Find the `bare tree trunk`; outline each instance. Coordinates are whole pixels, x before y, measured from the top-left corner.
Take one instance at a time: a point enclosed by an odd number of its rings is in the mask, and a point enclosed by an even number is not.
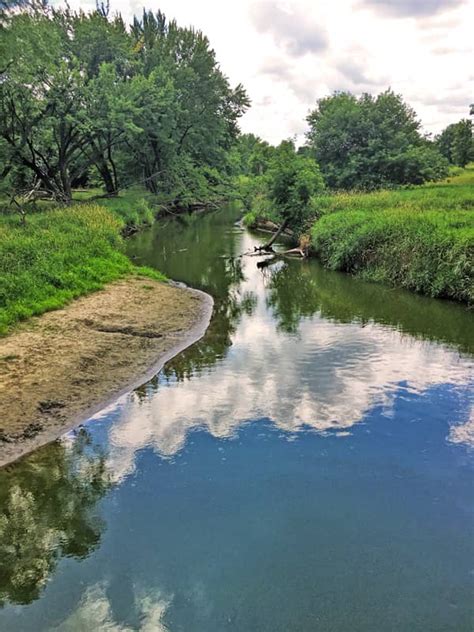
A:
[[[113,185],[116,193],[119,189],[117,171],[115,163],[112,157],[112,150],[110,145],[108,148],[108,159],[110,164],[112,168],[113,181]]]
[[[278,229],[272,236],[269,241],[262,245],[257,247],[255,247],[255,251],[260,251],[273,252],[273,247],[272,247],[274,243],[285,229],[286,229],[289,223],[289,219],[285,219]]]

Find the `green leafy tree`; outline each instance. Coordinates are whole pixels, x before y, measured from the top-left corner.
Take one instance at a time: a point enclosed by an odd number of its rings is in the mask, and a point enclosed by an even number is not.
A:
[[[74,161],[82,150],[83,140],[80,131],[83,100],[84,78],[75,59],[68,53],[60,20],[40,13],[15,15],[4,34],[0,55],[5,69],[0,87],[0,134],[8,146],[8,159],[13,166],[28,169],[33,177],[40,181],[45,189],[59,200],[67,202],[71,196],[71,181],[74,177]]]
[[[461,167],[465,167],[474,156],[472,121],[463,118],[456,126],[451,150],[452,152],[452,160],[454,164]]]
[[[435,140],[437,148],[440,152],[450,163],[464,168],[468,162],[474,159],[474,152],[472,122],[468,119],[463,119],[457,123],[448,125]]]
[[[319,164],[325,180],[330,187],[340,189],[369,189],[396,184],[413,184],[445,176],[448,165],[437,155],[436,151],[420,133],[420,124],[413,109],[404,102],[401,96],[388,90],[375,97],[365,94],[358,98],[350,93],[338,93],[320,100],[307,119],[309,124],[308,145]]]
[[[32,186],[39,182],[42,189],[59,201],[70,202],[73,184],[99,178],[108,194],[115,194],[120,186],[141,183],[154,193],[160,193],[172,204],[186,204],[208,198],[224,184],[231,170],[230,152],[239,134],[238,120],[250,103],[242,86],[231,87],[220,69],[207,39],[200,31],[180,27],[161,13],[144,12],[141,20],[135,19],[129,32],[120,16],[109,19],[108,3],[98,3],[96,12],[88,13],[54,9],[45,10],[29,3],[9,13],[1,25],[0,60],[1,81],[0,86],[0,165],[3,176]]]
[[[285,141],[277,148],[274,158],[266,176],[267,197],[271,205],[276,218],[280,223],[280,231],[287,227],[299,232],[303,231],[312,211],[311,201],[313,196],[322,191],[324,187],[323,179],[317,164],[312,158],[299,155],[295,151],[292,141]]]
[[[227,79],[220,70],[208,40],[200,31],[178,27],[175,21],[168,22],[163,14],[144,11],[141,21],[135,18],[132,28],[134,47],[143,65],[143,73],[146,79],[152,76],[163,85],[166,77],[172,87],[171,102],[161,114],[157,114],[163,121],[163,126],[155,126],[145,136],[145,145],[141,143],[141,151],[147,153],[148,159],[144,161],[146,186],[156,193],[160,187],[170,193],[176,188],[180,189],[182,181],[186,181],[188,191],[194,188],[202,193],[202,183],[213,184],[207,176],[214,168],[221,172],[227,165],[228,153],[238,134],[237,121],[249,104],[245,91],[241,85],[231,88]]]

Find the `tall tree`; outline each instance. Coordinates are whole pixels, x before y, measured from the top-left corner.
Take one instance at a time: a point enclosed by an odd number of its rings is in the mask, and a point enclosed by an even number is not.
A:
[[[66,10],[39,10],[35,8],[9,14],[3,28],[0,46],[0,114],[0,170],[11,177],[37,182],[58,201],[69,202],[73,184],[92,176],[101,180],[107,193],[116,193],[120,185],[142,182],[154,193],[162,193],[178,205],[199,197],[205,198],[222,182],[229,170],[229,150],[238,137],[238,120],[250,103],[241,85],[232,88],[220,69],[207,39],[201,32],[179,26],[161,13],[144,12],[141,20],[135,19],[129,33],[120,16],[109,19],[107,6],[102,4],[91,14]]]
[[[358,188],[368,189],[393,184],[418,183],[442,176],[446,171],[446,166],[436,149],[420,134],[420,124],[413,109],[404,102],[401,96],[388,90],[375,97],[365,94],[358,98],[350,93],[338,93],[320,100],[307,119],[309,124],[308,143],[319,164],[325,179],[330,187],[343,189]]]
[[[85,141],[80,132],[83,104],[84,79],[76,59],[70,55],[65,44],[65,34],[56,15],[52,18],[42,13],[14,15],[8,29],[4,30],[4,39],[1,51],[2,66],[6,68],[0,87],[0,134],[8,146],[8,157],[12,164],[28,168],[34,177],[40,181],[45,189],[64,203],[70,200],[74,161],[81,152]]]
[[[474,159],[473,134],[472,120],[464,119],[457,123],[455,130],[452,147],[452,159],[453,163],[461,167],[465,167],[470,160]]]
[[[447,126],[436,139],[436,144],[440,152],[448,159],[450,163],[464,168],[468,162],[474,159],[473,128],[472,121],[468,119],[463,119],[458,122]]]

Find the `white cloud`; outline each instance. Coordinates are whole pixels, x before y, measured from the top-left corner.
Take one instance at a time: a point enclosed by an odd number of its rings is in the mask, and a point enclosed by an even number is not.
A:
[[[194,25],[208,35],[223,70],[234,84],[243,82],[254,104],[242,121],[242,130],[253,132],[274,143],[304,131],[306,115],[318,99],[336,90],[377,92],[389,87],[402,94],[415,108],[427,131],[434,132],[468,114],[468,106],[474,99],[474,87],[468,73],[474,53],[472,26],[474,19],[474,0],[341,0],[317,3],[313,0],[283,1],[274,0],[258,2],[247,0],[231,3],[206,0],[196,3],[189,0],[161,0],[159,5],[147,4],[148,8],[159,8],[182,25]],[[111,11],[120,11],[129,21],[134,13],[141,13],[143,2],[138,0],[111,0]],[[69,0],[72,7],[90,8],[95,4],[89,0]],[[463,93],[455,93],[455,103],[450,101],[455,84],[463,85]]]
[[[290,337],[278,338],[269,333],[267,323],[254,316],[240,325],[234,344],[239,347],[239,359],[233,358],[231,354],[219,365],[219,369],[181,383],[163,385],[154,396],[143,401],[133,394],[117,403],[119,415],[109,429],[109,468],[117,481],[133,471],[137,452],[150,446],[159,454],[172,457],[183,447],[192,428],[204,428],[216,438],[232,437],[245,421],[267,417],[281,430],[295,433],[307,426],[320,433],[347,431],[362,421],[367,413],[376,406],[382,406],[386,415],[390,413],[397,393],[404,390],[408,393],[423,393],[426,389],[446,383],[462,386],[469,383],[472,367],[460,361],[457,352],[428,344],[376,326],[340,325],[317,319],[302,324],[303,342],[299,343]],[[448,438],[452,441],[472,443],[472,420],[470,426],[455,426]],[[300,366],[315,356],[319,359],[312,373],[302,372]],[[344,338],[339,332],[344,326]]]
[[[328,46],[328,40],[324,29],[317,22],[312,15],[305,12],[295,3],[288,9],[278,2],[274,1],[250,3],[250,12],[251,21],[258,31],[262,33],[270,33],[278,44],[282,44],[290,56],[298,57],[307,53],[318,53],[325,50]]]
[[[369,6],[385,15],[400,17],[420,17],[431,16],[460,6],[464,4],[465,0],[362,0],[361,4]]]

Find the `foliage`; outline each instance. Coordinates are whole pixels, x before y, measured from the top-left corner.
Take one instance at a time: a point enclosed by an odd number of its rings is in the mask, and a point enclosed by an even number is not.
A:
[[[266,177],[267,193],[268,198],[280,222],[284,222],[291,228],[295,230],[301,230],[309,216],[311,211],[311,199],[316,193],[321,192],[324,187],[323,181],[317,164],[313,159],[297,154],[292,143],[284,141],[277,150]]]
[[[188,204],[209,196],[215,186],[226,181],[230,167],[229,152],[238,134],[237,121],[250,103],[241,85],[232,88],[220,69],[207,39],[200,31],[180,27],[161,13],[144,12],[141,19],[135,18],[129,30],[119,15],[109,20],[104,9],[88,13],[46,8],[40,5],[8,15],[2,29],[0,52],[0,171],[9,178],[11,187],[31,188],[36,182],[57,201],[70,202],[73,186],[89,184],[98,179],[109,194],[127,185],[141,183],[153,193],[165,193],[174,204]]]
[[[472,193],[474,171],[471,167],[468,185],[463,179],[458,185],[454,177],[450,182],[397,191],[385,191],[366,194],[342,194],[318,198],[321,217],[312,227],[313,246],[324,265],[332,269],[348,271],[369,279],[383,281],[435,297],[445,297],[470,303],[474,302],[474,199]]]
[[[124,232],[132,231],[138,228],[142,228],[153,224],[156,214],[156,210],[154,206],[157,202],[151,194],[143,187],[136,186],[121,192],[116,196],[97,199],[95,203],[110,210],[115,215],[125,224]]]
[[[402,184],[419,184],[426,181],[439,179],[447,174],[447,164],[435,147],[420,135],[420,125],[415,113],[399,96],[388,90],[375,97],[365,93],[359,98],[349,93],[343,92],[319,100],[317,106],[307,118],[310,128],[308,135],[308,145],[319,164],[327,186],[338,189],[370,189]]]
[[[441,154],[452,164],[462,167],[466,166],[470,160],[474,160],[474,143],[472,125],[472,120],[464,119],[456,123],[447,126],[436,139],[436,144]]]
[[[253,134],[241,134],[232,149],[230,159],[232,172],[247,176],[261,176],[267,171],[273,156],[275,152],[275,148]]]
[[[26,226],[22,226],[16,216],[5,216],[0,224],[0,333],[5,333],[10,325],[27,317],[60,307],[75,297],[101,288],[104,284],[127,274],[147,271],[135,267],[121,251],[121,241],[120,232],[124,224],[103,207],[91,204],[51,210],[30,215],[27,219]],[[154,277],[161,278],[159,274],[149,271]]]
[[[238,182],[240,197],[249,213],[245,220],[247,225],[255,224],[256,220],[268,219],[278,223],[283,223],[290,228],[298,232],[302,231],[312,214],[312,198],[324,189],[324,184],[317,163],[311,158],[296,152],[294,145],[291,141],[284,141],[269,154],[263,175],[241,176]]]

